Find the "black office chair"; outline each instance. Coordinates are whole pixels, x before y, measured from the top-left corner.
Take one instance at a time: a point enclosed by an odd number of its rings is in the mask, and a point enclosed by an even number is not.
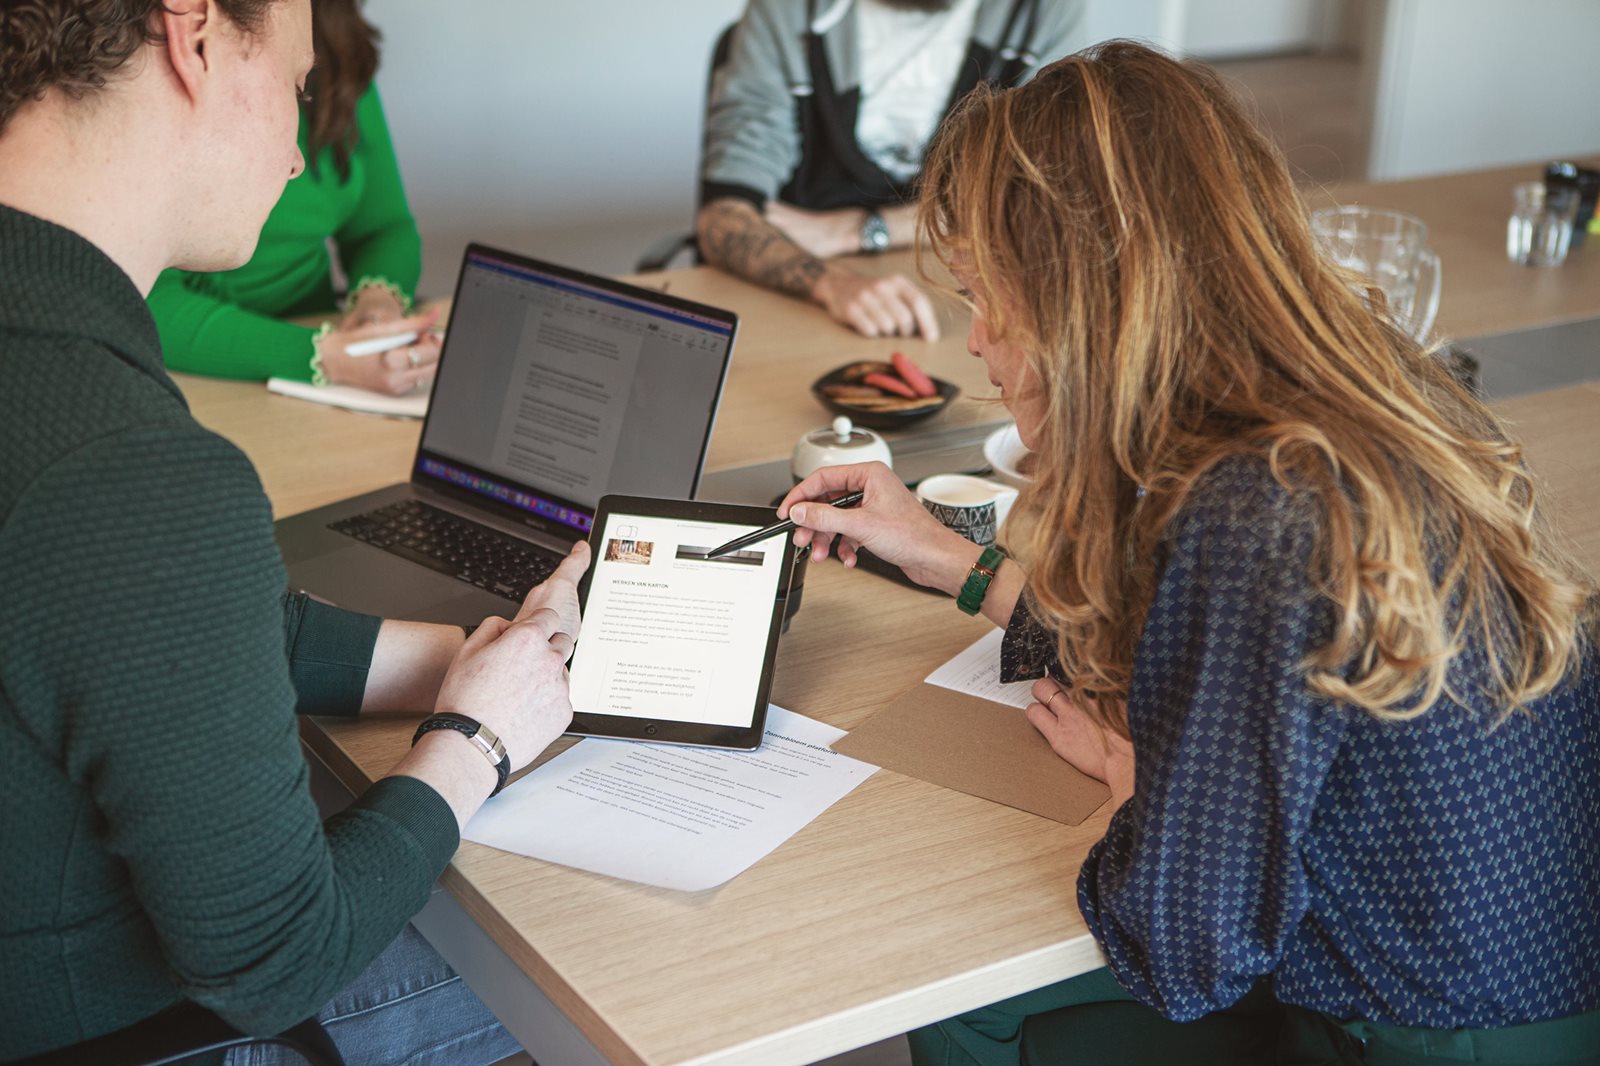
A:
[[[159,1014],[116,1032],[15,1062],[9,1066],[154,1066],[182,1062],[198,1055],[251,1045],[278,1045],[298,1054],[311,1066],[344,1066],[344,1059],[317,1019],[313,1017],[274,1037],[253,1037],[239,1032],[210,1011],[186,1001]]]
[[[700,260],[696,235],[692,229],[688,234],[676,233],[659,239],[651,244],[636,262],[635,271],[640,273],[664,270],[681,252],[692,251],[696,262]],[[705,91],[705,111],[708,111],[711,92],[716,74],[726,63],[731,49],[732,36],[737,24],[730,24],[718,37],[712,50]],[[699,194],[699,164],[696,169],[696,199]],[[704,118],[702,128],[702,150],[704,146]]]

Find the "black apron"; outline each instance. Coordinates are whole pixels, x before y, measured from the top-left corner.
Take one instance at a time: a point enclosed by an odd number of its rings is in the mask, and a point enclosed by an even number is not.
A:
[[[796,119],[801,138],[800,164],[778,195],[782,201],[810,210],[889,206],[908,202],[915,197],[915,178],[899,183],[863,153],[854,133],[862,99],[859,85],[841,94],[834,84],[822,36],[814,32],[816,0],[808,0],[804,41],[810,78],[809,93],[803,86],[796,90]],[[1036,29],[1039,0],[1014,0],[996,49],[974,40],[970,43],[944,111],[945,115],[980,82],[1009,87],[1017,84],[1037,60],[1030,50]]]

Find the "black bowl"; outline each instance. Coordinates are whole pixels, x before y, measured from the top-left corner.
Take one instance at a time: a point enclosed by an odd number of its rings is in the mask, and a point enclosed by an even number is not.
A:
[[[927,398],[924,404],[900,410],[878,410],[827,395],[823,389],[828,385],[857,383],[846,377],[846,372],[858,363],[852,363],[835,369],[814,381],[810,389],[820,404],[832,413],[849,417],[854,425],[876,430],[893,430],[907,427],[945,410],[961,391],[956,385],[938,378],[932,378],[938,394]]]

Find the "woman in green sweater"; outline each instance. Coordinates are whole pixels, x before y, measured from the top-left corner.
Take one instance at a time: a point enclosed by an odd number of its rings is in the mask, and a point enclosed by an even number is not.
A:
[[[226,270],[250,259],[260,224],[304,161],[296,146],[297,94],[313,61],[310,0],[7,0],[0,8],[0,456],[0,834],[0,1062],[111,1035],[191,1000],[248,1033],[273,1034],[317,1013],[349,1064],[483,1066],[511,1055],[517,1042],[408,925],[456,850],[460,829],[509,772],[526,765],[571,722],[565,664],[578,628],[575,582],[589,560],[579,547],[511,620],[490,617],[468,638],[460,628],[354,615],[289,593],[265,495],[246,456],[196,423],[165,367],[145,297],[163,269]],[[310,795],[294,714],[418,714],[433,711],[409,752],[346,809],[323,822]]]
[[[433,314],[407,317],[421,269],[421,241],[407,202],[374,77],[378,64],[377,31],[363,18],[355,0],[313,0],[316,64],[302,99],[299,144],[307,170],[288,185],[263,227],[255,255],[243,267],[219,273],[167,270],[148,296],[169,368],[221,377],[265,379],[273,376],[355,386],[391,394],[402,394],[430,380],[439,354],[438,340],[426,331],[435,323]],[[414,331],[424,334],[419,342],[370,357],[350,357],[344,349],[350,342]],[[349,283],[348,301],[338,319],[330,238]],[[319,331],[290,319],[328,315],[329,327]]]

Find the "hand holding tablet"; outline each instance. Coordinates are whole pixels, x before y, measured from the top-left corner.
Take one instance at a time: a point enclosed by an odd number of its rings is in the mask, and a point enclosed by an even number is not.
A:
[[[579,623],[577,583],[590,561],[589,546],[580,541],[546,581],[531,592],[513,620],[490,615],[469,637],[448,668],[435,703],[435,711],[460,714],[488,728],[501,743],[513,772],[527,765],[566,730],[572,716],[564,664],[570,654]]]
[[[513,620],[514,623],[533,622],[547,627],[547,641],[561,654],[563,661],[570,659],[580,632],[581,614],[578,593],[578,585],[592,558],[592,550],[586,541],[578,541],[550,578],[531,589]]]

